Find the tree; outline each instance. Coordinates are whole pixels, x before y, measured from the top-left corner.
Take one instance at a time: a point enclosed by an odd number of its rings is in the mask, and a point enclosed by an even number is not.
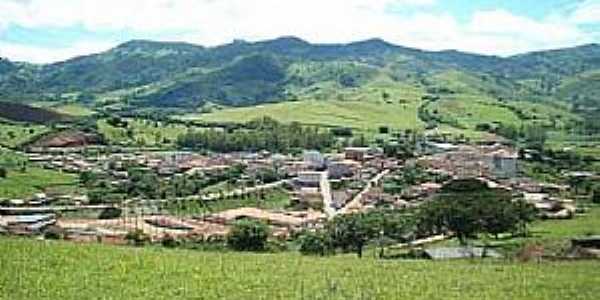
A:
[[[390,130],[388,126],[380,126],[379,129],[379,133],[382,134],[389,134]]]
[[[4,167],[0,167],[0,178],[6,178],[7,176],[7,171]]]
[[[592,194],[592,202],[596,204],[600,204],[600,186],[597,186],[593,189]]]
[[[241,220],[235,223],[227,237],[227,245],[232,249],[238,251],[263,251],[266,249],[267,241],[269,234],[269,229],[267,225],[261,222],[250,220]]]
[[[127,233],[125,237],[125,239],[131,243],[136,246],[143,246],[147,243],[151,241],[150,236],[145,233],[141,230],[137,229],[135,230]]]
[[[469,238],[474,238],[479,233],[497,235],[506,232],[515,233],[525,231],[528,223],[532,221],[535,214],[533,207],[521,200],[513,201],[510,191],[499,189],[494,189],[487,187],[486,183],[473,179],[456,180],[446,185],[438,196],[424,205],[419,212],[418,229],[421,234],[454,233],[462,244],[466,244]]]
[[[524,128],[523,133],[524,137],[527,142],[529,147],[540,150],[543,150],[547,137],[547,132],[545,128],[538,124],[533,124]]]
[[[327,233],[332,242],[332,247],[340,249],[344,252],[355,252],[359,258],[362,257],[363,249],[369,240],[375,237],[377,233],[377,228],[368,223],[368,220],[363,213],[359,214],[340,215],[336,217],[326,225]]]
[[[324,256],[330,254],[333,250],[331,241],[327,235],[322,232],[318,231],[317,232],[305,231],[300,237],[300,247],[299,251],[305,255],[315,255]]]

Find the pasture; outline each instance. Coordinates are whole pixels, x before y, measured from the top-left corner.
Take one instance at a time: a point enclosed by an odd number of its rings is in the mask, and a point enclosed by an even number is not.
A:
[[[381,126],[388,126],[395,129],[419,129],[423,127],[423,123],[417,118],[418,102],[401,103],[397,102],[340,100],[302,100],[304,101],[287,102],[240,108],[228,108],[207,114],[195,114],[181,117],[188,120],[199,120],[209,122],[232,122],[243,123],[259,117],[268,116],[285,123],[298,122],[303,124],[316,125],[326,127],[350,127],[362,131],[375,131]]]
[[[0,299],[166,299],[170,298],[187,299],[528,299],[595,299],[600,292],[600,263],[591,261],[528,263],[519,263],[507,261],[457,261],[441,262],[419,261],[389,261],[370,258],[358,259],[353,256],[342,256],[327,258],[303,257],[297,254],[247,254],[228,252],[202,252],[153,248],[138,249],[90,244],[83,245],[60,242],[1,238],[0,247]]]
[[[25,198],[30,197],[37,193],[43,192],[49,188],[61,187],[62,190],[66,187],[71,188],[75,188],[79,178],[75,175],[62,173],[60,172],[33,167],[28,167],[23,171],[16,169],[9,169],[6,178],[0,179],[0,198]]]
[[[0,122],[0,146],[12,148],[18,147],[23,144],[30,141],[36,137],[49,131],[49,130],[46,126],[38,125],[21,124],[6,122]]]

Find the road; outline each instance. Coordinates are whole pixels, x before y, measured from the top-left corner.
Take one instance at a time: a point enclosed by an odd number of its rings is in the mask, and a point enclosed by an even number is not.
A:
[[[328,217],[328,218],[332,219],[337,213],[336,209],[332,206],[333,196],[332,197],[330,182],[329,182],[327,174],[325,174],[325,175],[321,177],[320,186],[324,206],[323,207],[324,211]]]
[[[390,173],[390,169],[385,169],[370,180],[369,181],[364,189],[359,193],[349,202],[346,205],[336,212],[336,214],[345,214],[349,213],[351,208],[358,207],[362,207],[361,200],[364,194],[368,193],[370,189],[378,184],[381,179],[385,176]]]
[[[232,191],[225,193],[221,194],[217,193],[213,193],[203,196],[201,200],[209,201],[213,201],[222,198],[240,196],[250,194],[258,191],[265,190],[273,189],[283,185],[289,182],[289,180],[282,180],[275,182],[271,183],[242,189],[236,189]]]
[[[267,190],[277,188],[291,181],[287,179],[267,184],[256,186],[255,187],[239,188],[232,191],[227,192],[223,193],[211,193],[207,195],[200,195],[184,197],[170,199],[168,200],[161,200],[155,199],[151,200],[147,199],[141,201],[143,202],[148,203],[164,203],[176,201],[197,201],[201,200],[206,201],[215,201],[223,198],[232,197],[237,197],[254,193],[255,192],[263,190]]]
[[[29,206],[19,207],[0,207],[0,213],[13,214],[39,214],[50,213],[71,211],[84,210],[99,210],[113,208],[117,206],[111,205],[79,205],[81,206],[73,205],[68,206],[37,206],[33,207]]]

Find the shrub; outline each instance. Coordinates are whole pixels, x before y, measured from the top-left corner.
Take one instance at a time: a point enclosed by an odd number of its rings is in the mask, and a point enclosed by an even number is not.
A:
[[[108,209],[104,209],[100,214],[98,218],[102,220],[113,219],[119,218],[121,216],[122,212],[122,210],[118,208],[106,208]]]
[[[300,247],[299,252],[305,255],[315,255],[324,256],[332,253],[331,244],[327,236],[322,233],[318,232],[314,232],[306,231],[301,235],[300,240]]]
[[[64,230],[56,226],[53,226],[49,227],[45,230],[43,235],[45,239],[54,240],[56,240],[63,239],[64,235],[65,235]]]
[[[261,222],[250,220],[241,220],[234,224],[234,225],[227,237],[227,246],[232,249],[238,251],[263,251],[266,249],[267,239],[269,235],[269,229],[267,225]]]
[[[592,193],[592,202],[596,204],[600,204],[600,186],[596,186],[598,187],[595,187]]]
[[[168,248],[175,248],[179,246],[181,242],[174,237],[170,235],[166,235],[161,241],[162,246]]]
[[[137,228],[137,230],[128,233],[125,237],[125,239],[131,243],[136,246],[143,246],[147,243],[150,242],[150,237],[141,230]]]

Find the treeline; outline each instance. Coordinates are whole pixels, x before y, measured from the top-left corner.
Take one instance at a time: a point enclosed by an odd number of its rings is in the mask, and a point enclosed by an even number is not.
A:
[[[513,199],[510,191],[489,188],[485,183],[475,180],[458,180],[445,186],[433,200],[427,201],[417,208],[401,210],[374,210],[367,212],[354,214],[338,215],[321,229],[303,232],[300,237],[300,253],[311,255],[331,255],[339,252],[346,253],[352,252],[361,257],[366,246],[371,245],[378,247],[380,257],[384,257],[384,249],[391,245],[410,242],[422,238],[443,234],[456,236],[462,245],[467,245],[469,241],[488,236],[498,239],[501,234],[510,234],[514,236],[523,236],[527,234],[527,225],[534,221],[537,212],[535,208],[521,199]]]
[[[177,140],[178,147],[219,152],[253,151],[266,150],[273,152],[289,152],[302,149],[313,149],[322,150],[333,146],[335,142],[335,136],[328,130],[324,130],[317,127],[303,126],[298,123],[284,124],[280,123],[273,119],[268,117],[264,117],[249,122],[245,124],[244,129],[230,130],[224,130],[214,129],[190,131],[179,136]]]

